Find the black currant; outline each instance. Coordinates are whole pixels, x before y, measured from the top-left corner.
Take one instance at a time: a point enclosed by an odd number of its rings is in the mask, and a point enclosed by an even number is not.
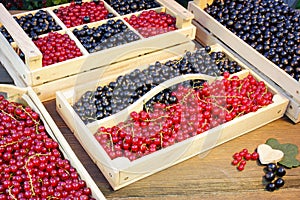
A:
[[[269,191],[274,191],[276,188],[275,183],[268,183],[266,186],[266,190]]]
[[[275,172],[277,168],[276,164],[275,163],[271,163],[267,165],[266,170],[270,172]]]
[[[271,171],[269,171],[265,174],[265,178],[267,181],[271,181],[274,180],[275,176],[275,173]]]
[[[276,175],[281,177],[285,175],[286,173],[286,171],[284,167],[278,167],[276,171]]]
[[[275,183],[276,188],[279,188],[283,186],[285,182],[284,181],[282,178],[277,178],[279,179],[276,179],[274,183]]]

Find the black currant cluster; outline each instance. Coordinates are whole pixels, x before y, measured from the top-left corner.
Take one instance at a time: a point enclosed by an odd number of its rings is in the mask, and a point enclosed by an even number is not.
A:
[[[165,89],[154,96],[146,102],[143,106],[143,110],[147,111],[153,111],[153,105],[156,103],[161,103],[166,105],[170,105],[174,104],[178,102],[178,100],[176,96],[172,95],[172,92],[176,91],[178,88],[178,84],[175,85]],[[190,88],[200,88],[205,81],[206,80],[198,79],[193,79],[195,80],[190,80],[182,82],[181,84],[183,87]]]
[[[89,28],[86,24],[80,30],[76,28],[73,31],[74,34],[79,40],[88,52],[91,53],[99,51],[117,46],[135,41],[141,38],[131,30],[128,27],[121,19],[116,20],[110,19],[105,23],[97,27]]]
[[[53,17],[47,12],[43,10],[39,10],[34,14],[29,14],[19,17],[14,16],[14,18],[17,22],[31,39],[34,40],[38,39],[38,36],[44,34],[54,31],[57,31],[62,29],[55,21]],[[1,27],[0,30],[1,32],[6,38],[10,43],[13,42],[13,39],[4,27]]]
[[[121,15],[123,15],[136,12],[143,10],[159,7],[161,5],[154,0],[105,0],[108,4],[112,6],[114,10],[115,10]]]
[[[223,52],[211,52],[211,48],[207,47],[204,49],[199,49],[192,53],[188,51],[181,59],[170,60],[164,63],[158,61],[144,70],[136,69],[129,73],[118,77],[115,82],[111,82],[107,85],[97,87],[96,91],[92,92],[88,92],[82,96],[80,100],[73,106],[76,111],[84,122],[88,123],[93,121],[102,119],[118,112],[126,108],[152,89],[156,86],[165,81],[178,76],[186,74],[194,74],[201,73],[213,76],[220,76],[226,71],[230,73],[235,73],[242,70],[241,66],[240,66],[234,62],[228,60]],[[155,102],[160,102],[166,104],[174,104],[177,100],[170,94],[177,88],[168,88],[158,94],[145,104],[144,109],[149,110]],[[203,82],[199,80],[193,82],[189,81],[186,83],[194,86],[201,85]],[[87,102],[93,102],[93,105],[88,104]],[[234,68],[235,70],[225,70]],[[223,65],[218,63],[223,62]],[[97,110],[95,115],[95,109]]]
[[[264,178],[267,183],[266,186],[266,190],[269,191],[273,191],[282,187],[284,184],[285,183],[283,179],[282,178],[286,173],[286,171],[284,167],[280,166],[278,167],[275,163],[271,163],[267,165],[265,169],[264,169],[266,173],[265,174]],[[278,177],[275,181],[276,176]]]
[[[200,52],[202,51],[197,51],[194,53],[187,52],[186,55],[188,62],[192,64],[195,72],[197,73],[206,74],[212,76],[222,76],[224,72],[228,72],[231,74],[238,72],[242,70],[242,68],[236,61],[232,60],[229,59],[224,52],[220,51],[215,51],[211,52],[211,47],[206,45],[205,50],[206,53]]]
[[[243,40],[291,76],[297,80],[300,78],[300,45],[299,47],[300,39],[300,13],[284,4],[282,0],[260,0],[262,1],[252,0],[247,1],[241,0],[214,0],[214,2],[209,6],[205,8],[205,11]]]

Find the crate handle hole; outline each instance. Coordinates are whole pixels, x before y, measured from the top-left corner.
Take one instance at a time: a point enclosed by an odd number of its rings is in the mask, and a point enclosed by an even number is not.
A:
[[[41,92],[37,92],[37,95],[40,96],[41,94]]]
[[[58,107],[61,108],[61,104],[59,104]]]
[[[292,105],[290,105],[289,108],[292,109],[293,109]]]
[[[299,91],[297,89],[296,93],[299,94]]]
[[[37,75],[36,80],[40,80],[40,76],[38,76]]]
[[[277,113],[279,113],[277,114],[281,113],[281,111],[280,109]]]
[[[124,180],[128,180],[129,178],[130,177],[125,177]]]
[[[110,173],[109,174],[109,175],[112,179],[112,174]]]

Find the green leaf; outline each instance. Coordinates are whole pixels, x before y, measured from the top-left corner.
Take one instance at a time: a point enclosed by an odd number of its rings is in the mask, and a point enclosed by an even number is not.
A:
[[[266,144],[270,146],[274,149],[281,150],[284,154],[284,156],[282,160],[278,162],[280,164],[284,166],[289,168],[296,167],[300,166],[300,161],[296,159],[296,157],[298,154],[298,148],[296,145],[288,143],[284,144],[280,144],[276,139],[272,138],[271,138],[266,141]]]
[[[297,4],[296,5],[296,9],[300,9],[300,0],[298,0]]]
[[[61,0],[53,0],[53,4],[56,5],[60,4],[61,2]]]

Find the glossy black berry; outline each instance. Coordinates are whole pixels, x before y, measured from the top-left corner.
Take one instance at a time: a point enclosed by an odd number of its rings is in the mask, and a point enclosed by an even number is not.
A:
[[[276,188],[279,188],[283,186],[285,182],[284,181],[282,178],[277,178],[279,179],[276,179],[274,183],[275,183]]]
[[[273,191],[277,188],[276,187],[275,183],[268,183],[266,186],[266,190],[269,191]]]
[[[269,172],[275,172],[277,168],[277,167],[275,163],[271,163],[266,166],[266,170]]]
[[[265,178],[267,181],[271,181],[274,180],[275,176],[275,173],[271,171],[269,171],[265,174]]]
[[[285,175],[286,173],[286,171],[284,167],[278,167],[276,171],[276,175],[281,177]]]

